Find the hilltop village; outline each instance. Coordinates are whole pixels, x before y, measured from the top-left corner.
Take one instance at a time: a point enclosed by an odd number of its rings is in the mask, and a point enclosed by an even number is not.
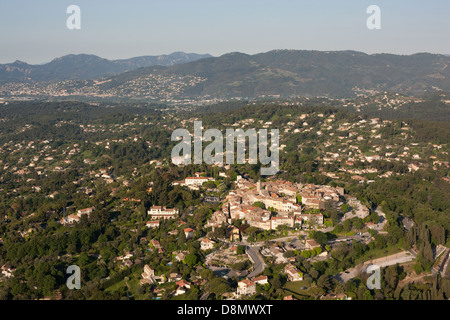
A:
[[[274,176],[261,176],[259,165],[178,165],[171,162],[171,133],[178,128],[190,129],[194,122],[200,119],[198,114],[180,114],[146,106],[100,105],[65,103],[10,103],[1,108],[0,163],[0,296],[10,298],[45,299],[80,299],[85,297],[139,299],[334,299],[393,298],[395,292],[405,297],[431,294],[433,282],[426,277],[446,274],[448,269],[448,209],[449,167],[447,142],[434,134],[439,125],[365,117],[326,107],[305,107],[300,105],[274,104],[244,107],[220,117],[213,113],[202,117],[204,128],[280,129],[280,171]],[[364,283],[364,267],[382,258],[383,274],[403,282],[392,281],[392,286],[381,292],[368,290]],[[66,270],[69,265],[79,265],[83,275],[82,289],[67,290]]]
[[[297,184],[281,180],[273,180],[253,182],[238,175],[236,182],[236,188],[228,193],[224,200],[220,210],[213,212],[204,227],[204,231],[211,230],[201,237],[191,227],[181,228],[186,240],[192,239],[200,241],[200,250],[207,252],[205,266],[220,273],[227,272],[242,279],[237,283],[236,291],[228,292],[227,297],[232,299],[256,294],[256,284],[262,286],[269,284],[267,275],[258,275],[252,264],[256,264],[259,258],[264,265],[264,257],[275,256],[275,262],[284,265],[283,272],[289,281],[303,281],[303,273],[291,263],[296,261],[294,256],[287,259],[285,253],[295,246],[283,242],[281,246],[270,244],[252,258],[250,253],[246,259],[245,254],[246,250],[244,244],[260,249],[258,242],[251,244],[247,242],[249,236],[245,230],[252,227],[261,231],[273,231],[272,243],[276,242],[276,234],[282,235],[287,232],[304,239],[295,244],[296,250],[303,249],[319,259],[326,259],[331,248],[327,245],[328,251],[313,239],[309,239],[305,230],[320,230],[325,228],[323,212],[327,207],[337,211],[347,201],[343,188],[308,184]],[[171,293],[174,296],[187,294],[193,283],[205,284],[201,277],[193,281],[187,281],[177,274],[157,275],[150,266],[146,265],[140,279],[140,285],[150,285],[155,288],[167,283],[175,282],[175,287]],[[177,210],[153,205],[147,212],[150,219],[146,224],[148,228],[159,228],[162,220],[180,218]],[[183,185],[198,189],[203,183],[215,180],[205,176],[206,172],[197,172],[194,177],[188,177],[183,181],[175,181],[175,185]],[[186,262],[189,250],[173,252],[173,262]],[[153,248],[164,254],[160,243],[155,239],[150,241]],[[222,237],[217,236],[216,229],[226,228]],[[355,198],[349,197],[353,205],[358,202]],[[367,215],[361,217],[365,218],[370,212],[366,207]],[[237,271],[242,263],[244,267]],[[216,268],[219,263],[223,268]],[[241,227],[235,226],[238,221]],[[290,294],[287,299],[293,298]],[[184,221],[178,221],[183,225]],[[156,288],[156,292],[162,293]]]

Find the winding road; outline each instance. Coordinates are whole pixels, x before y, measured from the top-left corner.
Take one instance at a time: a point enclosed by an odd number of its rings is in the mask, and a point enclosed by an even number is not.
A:
[[[346,271],[342,272],[335,276],[335,279],[341,282],[346,282],[351,279],[357,277],[360,273],[365,271],[369,265],[376,265],[380,267],[384,267],[397,264],[400,264],[412,261],[416,258],[416,253],[410,249],[409,251],[405,251],[373,260],[367,261],[352,268],[346,270]]]
[[[248,278],[252,278],[263,272],[265,265],[265,264],[262,258],[259,253],[259,251],[260,247],[254,247],[246,246],[246,252],[250,259],[253,263],[253,270],[248,276]]]

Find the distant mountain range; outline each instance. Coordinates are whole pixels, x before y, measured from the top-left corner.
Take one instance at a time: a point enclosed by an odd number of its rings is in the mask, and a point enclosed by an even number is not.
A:
[[[40,65],[31,65],[21,61],[17,61],[7,64],[0,64],[0,83],[11,82],[38,81],[82,80],[85,79],[93,79],[124,72],[144,67],[148,67],[157,65],[164,66],[172,66],[181,63],[191,62],[200,59],[212,56],[208,54],[202,54],[177,52],[168,55],[146,56],[142,56],[128,59],[112,60],[105,59],[94,55],[80,54],[76,55],[72,54],[57,58],[48,63]]]
[[[99,77],[105,77],[99,81],[65,83],[56,89],[66,94],[95,96],[105,93],[109,96],[136,97],[148,97],[169,99],[190,98],[198,99],[207,98],[230,98],[234,97],[249,98],[268,96],[279,96],[283,97],[299,95],[310,96],[348,97],[360,93],[371,93],[387,91],[416,95],[441,90],[450,91],[450,57],[445,55],[422,53],[410,55],[376,54],[370,55],[354,51],[321,51],[276,50],[253,55],[239,53],[231,53],[216,57],[178,53],[161,58],[147,57],[111,61],[94,56],[79,55],[60,58],[42,66],[35,66],[29,69],[27,65],[19,62],[9,65],[0,67],[0,80],[5,82],[8,78],[29,78],[36,81],[43,80],[83,79]],[[16,92],[28,92],[21,89]]]
[[[352,51],[327,52],[311,51],[276,50],[270,52],[253,55],[238,53],[231,53],[215,58],[202,59],[191,63],[177,65],[167,68],[146,68],[128,72],[126,77],[119,75],[113,79],[119,80],[123,78],[138,77],[144,74],[179,75],[186,75],[202,77],[208,80],[184,92],[187,96],[207,95],[225,97],[237,96],[242,97],[252,97],[264,95],[305,95],[318,96],[322,95],[337,96],[350,96],[359,91],[390,91],[411,94],[419,94],[439,89],[450,90],[450,58],[443,55],[429,54],[425,53],[403,56],[388,54],[379,54],[369,55],[364,53]]]

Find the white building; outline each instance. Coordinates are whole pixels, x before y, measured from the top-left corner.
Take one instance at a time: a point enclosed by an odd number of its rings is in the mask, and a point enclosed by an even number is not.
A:
[[[210,181],[214,181],[214,179],[210,177],[189,177],[185,179],[185,185],[189,187],[189,186],[193,186],[197,187],[201,186],[204,182]]]
[[[214,246],[215,242],[207,238],[205,238],[200,241],[201,247],[200,245],[201,250],[209,250],[214,248]]]
[[[158,220],[151,220],[153,221],[148,221],[146,224],[147,227],[150,228],[158,228],[160,224],[160,221]]]
[[[239,295],[252,295],[256,293],[256,284],[252,281],[248,279],[243,280],[238,282],[237,293]]]
[[[262,275],[257,277],[250,279],[256,284],[264,285],[268,283],[268,278],[269,277],[265,276]]]
[[[293,264],[287,264],[285,268],[285,273],[287,274],[289,282],[290,281],[299,281],[303,280],[303,273],[292,265]]]
[[[178,208],[169,209],[165,207],[157,206],[152,206],[147,212],[151,219],[172,219],[176,218],[179,212]]]

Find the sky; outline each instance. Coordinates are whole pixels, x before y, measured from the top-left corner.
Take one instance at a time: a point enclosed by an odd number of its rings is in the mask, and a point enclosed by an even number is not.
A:
[[[423,52],[450,54],[450,1],[444,0],[247,0],[132,0],[125,1],[110,0],[0,0],[0,63],[8,63],[19,60],[34,64],[44,63],[67,54],[94,54],[107,59],[121,59],[147,55],[168,54],[177,51],[207,53],[216,56],[231,52],[240,52],[252,54],[278,49],[319,50],[323,51],[342,50],[354,50],[369,53],[413,54]],[[66,22],[70,15],[66,12],[69,5],[78,5],[81,11],[80,16],[81,30],[68,30]],[[371,15],[365,12],[370,5],[377,5],[381,11],[380,17],[381,29],[370,30],[365,23]]]

